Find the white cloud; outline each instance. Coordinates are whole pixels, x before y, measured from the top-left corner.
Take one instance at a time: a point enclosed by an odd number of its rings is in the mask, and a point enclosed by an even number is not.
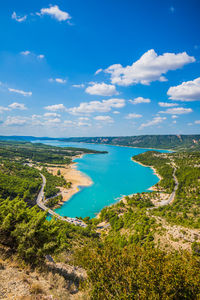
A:
[[[30,54],[31,54],[31,52],[27,50],[26,51],[22,51],[19,53],[26,56]]]
[[[178,122],[175,120],[171,123],[176,124]]]
[[[118,111],[113,111],[113,114],[120,114],[120,112]]]
[[[130,113],[124,118],[129,119],[140,118],[143,116],[141,114],[131,113]]]
[[[83,102],[77,107],[73,107],[69,109],[68,108],[69,113],[74,114],[89,114],[95,112],[108,112],[113,108],[121,108],[125,106],[125,100],[123,99],[114,98],[112,99],[99,101]]]
[[[69,125],[73,125],[74,123],[74,122],[70,120],[66,120],[65,119],[64,124]]]
[[[37,55],[37,58],[42,59],[46,56],[42,54],[39,55]]]
[[[20,103],[15,102],[11,104],[8,106],[8,107],[12,109],[26,110],[27,109],[25,105],[26,104]]]
[[[77,123],[77,126],[83,126],[90,127],[92,125],[89,123],[80,121],[80,122]]]
[[[130,103],[134,104],[149,103],[152,101],[148,98],[138,97],[133,100],[129,100]]]
[[[55,125],[60,123],[62,121],[58,118],[53,118],[55,119],[48,119],[47,122],[46,120],[44,124],[47,125]]]
[[[24,56],[32,55],[33,56],[37,57],[38,59],[42,59],[46,56],[42,54],[37,55],[32,52],[28,50],[25,51],[21,51],[20,54]]]
[[[40,118],[41,120],[42,116],[43,115],[37,115],[35,114],[30,117],[34,120]]]
[[[59,21],[67,21],[71,19],[71,17],[68,12],[67,12],[60,10],[60,8],[56,5],[52,6],[48,7],[50,8],[42,8],[38,14],[39,15],[49,15]]]
[[[8,116],[5,122],[4,121],[4,125],[9,126],[14,126],[14,125],[18,126],[23,125],[27,123],[27,118],[19,116],[13,116],[15,117]]]
[[[172,115],[171,118],[174,119],[178,118],[178,116],[176,115]]]
[[[141,124],[140,128],[138,129],[144,129],[142,128],[147,127],[157,125],[161,123],[165,120],[166,120],[166,117],[162,117],[159,116],[155,117],[150,121],[146,123]]]
[[[93,95],[108,96],[116,95],[119,93],[116,91],[116,87],[113,85],[108,84],[104,83],[92,83],[92,85],[86,88],[85,92],[91,95]]]
[[[56,104],[54,105],[50,105],[43,108],[50,111],[66,111],[66,107],[62,104]]]
[[[185,52],[176,54],[174,53],[164,53],[163,55],[159,55],[152,49],[142,55],[142,56],[139,60],[135,62],[130,66],[123,67],[121,64],[116,64],[112,65],[105,70],[105,72],[111,74],[111,79],[112,83],[124,86],[128,86],[133,84],[137,84],[139,83],[147,85],[154,81],[164,81],[168,80],[162,75],[171,70],[175,70],[182,67],[187,64],[195,61],[194,57],[190,56]]]
[[[12,92],[20,94],[24,96],[31,96],[32,94],[32,92],[24,92],[26,91],[16,89],[8,88],[9,91]]]
[[[197,120],[193,123],[197,124],[200,124],[200,120]]]
[[[53,113],[45,113],[44,116],[45,118],[54,117],[60,117],[60,114],[55,113],[51,112]]]
[[[200,76],[192,81],[183,82],[183,83],[177,86],[170,87],[167,93],[170,99],[174,100],[187,101],[196,101],[200,100]]]
[[[102,68],[98,69],[95,73],[95,75],[96,75],[102,72],[104,70]]]
[[[13,12],[11,18],[12,16],[12,19],[16,20],[18,22],[22,22],[26,20],[27,18],[26,14],[25,16],[17,16],[16,12]]]
[[[58,78],[52,79],[54,78],[50,78],[49,81],[52,82],[56,82],[61,84],[65,84],[66,83],[66,79]]]
[[[87,117],[79,117],[79,120],[82,121],[88,121],[90,119]]]
[[[174,107],[179,105],[175,103],[174,103],[160,102],[157,104],[161,107]]]
[[[0,113],[3,113],[5,111],[9,111],[10,109],[6,107],[0,106]]]
[[[84,88],[86,86],[83,84],[75,84],[71,86],[74,86],[72,87],[79,88]]]
[[[115,121],[109,116],[98,116],[94,117],[94,120],[101,121],[109,123],[113,123]]]
[[[172,108],[168,109],[165,111],[161,111],[158,113],[172,114],[174,115],[179,114],[177,115],[191,113],[193,110],[190,108],[176,107],[177,108]]]

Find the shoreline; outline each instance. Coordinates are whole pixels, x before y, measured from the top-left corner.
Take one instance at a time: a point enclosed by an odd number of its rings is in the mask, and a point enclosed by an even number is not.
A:
[[[158,183],[157,183],[149,188],[148,189],[148,190],[153,191],[157,191],[157,188],[154,186],[157,184],[162,180],[162,178],[155,168],[153,166],[149,166],[145,165],[140,162],[137,161],[132,158],[131,159],[132,161],[139,164],[140,165],[144,167],[148,167],[152,169],[154,173],[159,179]]]
[[[53,175],[57,175],[57,171],[60,170],[61,175],[63,175],[63,176],[67,182],[71,182],[72,184],[70,188],[59,187],[63,200],[57,205],[61,206],[66,202],[70,200],[72,196],[79,192],[80,191],[79,187],[84,187],[91,186],[93,183],[92,179],[87,175],[83,173],[77,169],[77,162],[74,162],[74,159],[81,158],[84,156],[82,155],[78,156],[74,156],[72,160],[72,163],[68,165],[64,165],[63,167],[49,167],[48,169]]]
[[[77,142],[75,143],[85,144],[100,145],[109,146],[124,147],[132,148],[137,149],[137,148],[140,149],[145,149],[156,150],[167,151],[176,152],[176,150],[171,149],[167,149],[153,148],[145,147],[147,148],[143,147],[136,147],[124,145],[112,144],[97,143],[87,142]],[[69,143],[71,142],[67,142],[65,143]]]
[[[67,182],[71,182],[72,184],[70,188],[69,189],[61,187],[59,187],[63,199],[57,204],[59,205],[54,208],[55,209],[62,206],[65,202],[69,201],[74,195],[80,191],[79,187],[87,187],[92,185],[93,183],[92,179],[86,174],[78,170],[77,167],[78,162],[74,162],[74,160],[78,158],[81,158],[85,155],[83,154],[75,156],[72,159],[72,163],[68,165],[64,165],[63,167],[49,167],[48,169],[53,175],[57,175],[57,171],[60,170],[61,174],[65,178]],[[158,183],[162,178],[153,166],[147,166],[135,160],[131,157],[132,161],[139,164],[144,167],[148,167],[152,169],[155,175],[159,178],[159,179]],[[117,201],[123,201],[125,200],[125,196],[131,196],[135,194],[135,193],[128,195],[124,195]],[[111,146],[122,147],[134,148],[138,148],[140,147],[135,147],[127,146],[113,145],[109,145]],[[148,190],[153,191],[157,191],[156,187],[152,186],[153,187],[148,188]],[[99,218],[101,211],[99,211],[94,218]],[[148,149],[146,148],[140,148],[141,149]],[[110,204],[113,205],[114,203]]]

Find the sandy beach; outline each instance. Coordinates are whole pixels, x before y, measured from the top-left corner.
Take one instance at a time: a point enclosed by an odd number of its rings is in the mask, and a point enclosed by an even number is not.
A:
[[[49,167],[47,168],[49,172],[50,172],[54,175],[57,175],[57,171],[60,170],[61,175],[65,178],[67,182],[71,182],[72,183],[71,188],[65,189],[67,188],[60,187],[61,194],[63,198],[63,202],[67,201],[75,194],[79,191],[79,187],[82,186],[89,186],[93,184],[93,183],[90,177],[77,170],[77,163],[75,163],[73,162],[72,164],[63,166],[64,167]]]

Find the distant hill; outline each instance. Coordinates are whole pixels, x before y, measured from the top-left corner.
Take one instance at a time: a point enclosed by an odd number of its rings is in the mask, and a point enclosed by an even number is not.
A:
[[[105,144],[125,146],[134,147],[148,148],[167,149],[186,150],[184,149],[193,150],[200,150],[200,135],[143,135],[139,136],[130,136],[108,137],[91,137],[73,138],[59,139],[67,142],[81,142],[92,143]]]
[[[65,142],[79,142],[101,144],[116,145],[134,147],[147,148],[162,149],[185,150],[192,150],[190,151],[200,150],[200,135],[143,135],[139,136],[130,136],[98,137],[82,137],[60,138],[41,137],[25,136],[0,136],[0,140],[24,141],[34,141],[38,139],[43,140],[59,140]]]

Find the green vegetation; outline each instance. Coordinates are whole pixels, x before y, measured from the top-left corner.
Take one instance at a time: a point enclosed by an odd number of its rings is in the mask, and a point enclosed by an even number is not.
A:
[[[160,155],[160,153],[155,151],[149,151],[136,156],[135,155],[133,159],[137,162],[139,162],[147,166],[153,166],[158,172],[162,179],[157,186],[162,189],[168,192],[172,192],[174,188],[173,171],[174,170],[171,164],[170,158],[171,156],[167,154],[164,154]]]
[[[172,149],[181,150],[185,149],[196,150],[200,150],[200,135],[143,135],[141,136],[130,136],[108,137],[88,137],[60,139],[60,140],[70,142],[79,142],[92,143],[105,144],[125,146],[145,148],[164,149]]]
[[[156,227],[154,219],[148,216],[146,208],[152,207],[152,203],[145,193],[143,195],[139,194],[134,195],[131,197],[125,197],[126,204],[122,201],[114,205],[109,207],[105,207],[101,212],[100,217],[100,221],[106,221],[111,225],[111,229],[108,235],[105,236],[105,240],[117,245],[120,247],[123,247],[127,245],[137,245],[141,246],[147,244],[152,244],[153,240],[154,240],[153,235],[154,230]]]
[[[58,195],[58,196],[48,199],[47,203],[45,203],[48,208],[53,208],[59,204],[62,200],[62,195]]]
[[[35,144],[28,142],[20,142],[0,141],[0,159],[19,160],[23,162],[30,162],[46,164],[70,164],[73,156],[78,155],[89,153],[108,153],[104,151],[103,152],[99,151],[86,149],[82,148],[64,147],[57,147],[36,143]]]
[[[58,187],[64,187],[67,183],[63,176],[56,176],[48,172],[46,168],[43,168],[41,172],[44,175],[46,179],[46,184],[44,192],[45,192],[45,197],[46,199],[54,196],[58,194],[60,191]]]
[[[200,293],[200,283],[199,262],[196,258],[184,253],[185,254],[172,253],[174,254],[167,254],[157,249],[132,246],[120,248],[109,242],[99,246],[91,245],[82,249],[77,255],[77,262],[83,266],[88,272],[88,277],[87,284],[85,288],[91,290],[91,299],[99,300],[104,299],[114,299],[119,300],[124,299],[199,299]]]
[[[12,200],[6,199],[7,200],[0,199],[0,240],[3,245],[11,248],[13,252],[16,252],[19,257],[27,263],[33,265],[41,264],[45,260],[45,256],[49,254],[53,254],[55,255],[65,250],[70,249],[74,242],[75,241],[83,239],[85,237],[95,237],[96,235],[88,230],[68,223],[52,219],[51,221],[47,221],[45,212],[40,211],[37,207],[29,208],[24,201],[17,198]]]
[[[17,162],[11,162],[5,161],[4,163],[2,162],[0,166],[0,198],[6,199],[9,196],[11,200],[18,196],[25,201],[29,203],[29,205],[34,205],[36,196],[39,191],[42,182],[41,177],[38,170],[32,167],[26,166],[28,165],[23,165]]]
[[[172,177],[169,177],[172,170],[172,163],[174,163],[177,169],[175,173],[179,183],[178,188],[175,199],[171,205],[164,206],[153,210],[153,214],[155,215],[164,217],[168,222],[175,224],[193,228],[200,228],[200,158],[200,152],[183,152],[169,153],[147,152],[134,157],[134,159],[146,165],[150,165],[154,166],[159,173],[163,178],[157,187],[165,188],[169,193],[169,187],[174,185]]]
[[[24,263],[33,267],[40,267],[46,264],[45,257],[50,254],[58,262],[84,268],[87,272],[87,278],[82,284],[83,291],[87,291],[87,299],[114,299],[118,300],[145,299],[200,299],[200,244],[198,238],[188,242],[183,228],[200,228],[200,152],[161,153],[154,151],[147,152],[136,156],[133,159],[145,165],[153,166],[162,177],[156,192],[140,193],[130,196],[113,205],[102,210],[99,219],[84,218],[84,222],[88,224],[87,229],[54,219],[47,220],[47,214],[39,209],[34,203],[42,182],[40,172],[44,175],[47,181],[45,188],[45,197],[49,198],[46,204],[49,208],[55,207],[62,198],[59,194],[59,187],[67,187],[71,184],[62,177],[60,170],[64,162],[71,161],[71,156],[69,148],[60,148],[41,145],[34,145],[26,142],[22,143],[0,142],[0,146],[3,150],[0,155],[0,244],[14,254]],[[155,208],[152,201],[160,193],[171,193],[175,185],[173,177],[174,169],[176,167],[176,176],[179,183],[175,199],[171,205]],[[178,242],[178,236],[172,236],[170,241],[166,238],[170,226],[176,228],[173,224],[181,225],[182,245],[190,244],[189,251],[175,251],[170,242]],[[59,168],[56,176],[49,172],[48,166],[53,164]],[[162,236],[169,248],[162,248],[159,240]],[[33,293],[41,292],[39,286],[33,286]],[[162,224],[167,221],[167,228]]]

